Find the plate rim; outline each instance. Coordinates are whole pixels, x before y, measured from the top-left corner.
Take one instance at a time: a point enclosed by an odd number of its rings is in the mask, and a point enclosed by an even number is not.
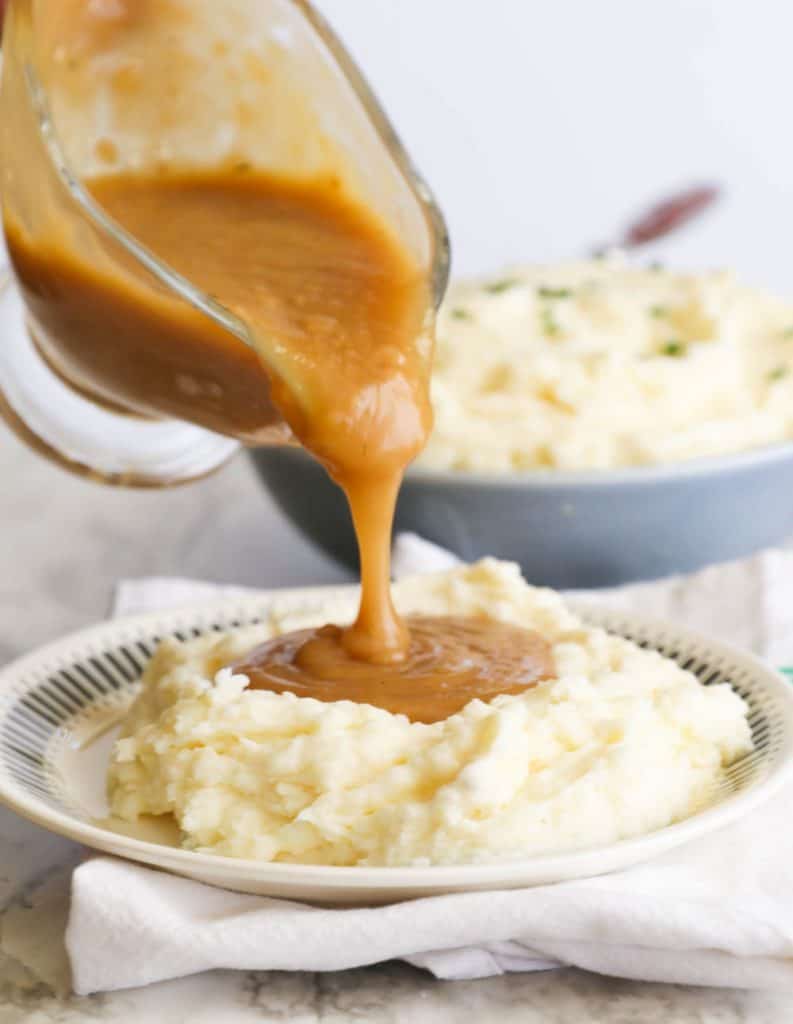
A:
[[[692,816],[642,835],[577,850],[481,863],[410,866],[343,866],[261,861],[200,852],[138,839],[79,819],[51,807],[29,793],[5,771],[0,769],[0,803],[34,824],[93,849],[193,876],[201,872],[274,885],[321,885],[328,889],[429,889],[477,886],[523,880],[528,876],[586,877],[614,869],[596,867],[605,855],[643,853],[630,861],[634,864],[730,824],[772,796],[793,774],[793,685],[782,674],[753,653],[670,620],[639,614],[616,605],[602,605],[590,597],[565,597],[566,605],[597,627],[606,628],[609,617],[619,616],[627,623],[693,644],[706,644],[712,652],[759,678],[764,688],[782,699],[784,734],[776,765],[763,780],[728,796]],[[0,725],[5,720],[9,706],[9,690],[26,672],[47,670],[47,662],[79,647],[102,641],[111,645],[124,630],[142,631],[150,628],[153,635],[185,628],[184,619],[196,618],[197,623],[217,616],[221,621],[267,613],[280,602],[316,601],[322,597],[354,597],[359,589],[354,584],[256,590],[239,596],[207,599],[107,620],[71,632],[19,657],[0,669]]]

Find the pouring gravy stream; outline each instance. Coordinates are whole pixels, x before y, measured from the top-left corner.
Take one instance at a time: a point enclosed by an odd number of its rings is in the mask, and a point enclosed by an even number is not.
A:
[[[476,697],[487,700],[502,692],[516,693],[553,673],[548,643],[535,633],[488,619],[417,618],[405,624],[395,610],[390,594],[390,539],[397,495],[406,467],[424,446],[431,426],[429,391],[431,333],[426,317],[431,306],[428,276],[375,217],[345,196],[334,179],[301,184],[230,170],[207,173],[111,176],[88,183],[94,198],[126,229],[174,269],[241,318],[266,355],[267,374],[250,348],[230,338],[210,320],[95,264],[54,237],[45,248],[30,245],[18,225],[6,223],[10,251],[27,300],[46,330],[37,341],[50,365],[80,389],[110,403],[144,410],[155,394],[158,406],[195,421],[197,408],[206,425],[253,442],[272,423],[274,403],[298,440],[319,460],[347,495],[359,544],[362,600],[355,622],[345,630],[332,626],[275,638],[234,666],[250,678],[250,685],[329,700],[362,700],[426,723],[445,718]]]

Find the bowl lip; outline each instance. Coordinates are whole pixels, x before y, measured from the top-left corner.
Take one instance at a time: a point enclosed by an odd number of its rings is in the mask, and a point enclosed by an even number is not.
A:
[[[592,626],[609,629],[608,621],[618,614],[627,623],[693,644],[706,643],[714,660],[727,660],[733,668],[744,667],[763,680],[763,685],[780,697],[784,722],[784,742],[767,777],[684,819],[648,833],[606,844],[562,852],[473,864],[436,864],[424,866],[341,866],[267,862],[193,851],[127,836],[56,809],[21,786],[4,768],[0,768],[0,803],[38,825],[92,848],[195,877],[197,872],[267,884],[321,885],[328,888],[393,890],[471,887],[503,883],[525,885],[528,869],[532,876],[587,877],[601,873],[604,856],[647,849],[643,860],[726,825],[770,797],[793,773],[793,687],[785,677],[757,656],[682,625],[600,604],[585,596],[567,599],[575,613],[593,617]],[[218,615],[232,628],[234,619],[266,615],[275,600],[316,599],[322,593],[353,597],[358,589],[354,584],[260,591],[238,597],[206,600],[169,609],[121,617],[79,630],[23,656],[0,670],[0,722],[5,719],[13,681],[33,672],[37,675],[60,656],[77,656],[76,647],[95,652],[97,643],[113,644],[129,638],[130,631],[151,630],[154,636],[186,628],[186,618],[205,625]]]
[[[508,488],[534,487],[552,489],[556,487],[594,489],[612,486],[639,485],[652,485],[696,478],[706,479],[735,472],[748,472],[793,459],[793,440],[786,440],[731,454],[715,456],[704,456],[673,462],[602,469],[556,470],[551,468],[492,473],[466,470],[442,470],[416,465],[409,467],[405,479],[415,483],[444,484],[456,482],[470,486]]]
[[[491,472],[433,468],[414,463],[406,470],[404,482],[409,485],[417,485],[474,487],[484,489],[577,489],[594,490],[611,487],[648,486],[697,479],[706,480],[731,473],[747,473],[793,460],[793,438],[725,455],[696,457],[679,461],[604,469],[556,470],[551,468]],[[297,446],[291,446],[287,449],[293,457],[315,461],[305,450]],[[259,448],[248,451],[256,461],[261,457],[264,449]]]

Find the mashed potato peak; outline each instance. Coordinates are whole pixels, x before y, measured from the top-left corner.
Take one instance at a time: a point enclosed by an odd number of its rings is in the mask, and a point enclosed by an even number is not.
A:
[[[552,642],[557,677],[519,695],[498,697],[490,705],[475,701],[444,721],[427,726],[364,704],[330,703],[246,689],[246,680],[222,666],[273,634],[326,621],[348,622],[354,611],[352,600],[328,600],[302,612],[276,605],[267,624],[185,642],[163,641],[151,662],[112,756],[109,783],[112,813],[130,821],[142,814],[174,814],[187,847],[236,857],[321,864],[409,865],[482,862],[602,844],[659,828],[694,812],[708,802],[726,764],[752,747],[744,702],[726,685],[705,687],[671,661],[603,631],[583,625],[554,592],[526,585],[513,565],[487,560],[446,573],[409,579],[393,588],[402,612],[487,614],[540,631]]]
[[[432,387],[435,428],[418,464],[431,468],[499,472],[538,468],[585,469],[668,462],[735,452],[793,438],[793,303],[738,284],[730,272],[691,274],[633,266],[618,256],[563,266],[522,268],[506,272],[501,278],[453,284],[440,313]]]

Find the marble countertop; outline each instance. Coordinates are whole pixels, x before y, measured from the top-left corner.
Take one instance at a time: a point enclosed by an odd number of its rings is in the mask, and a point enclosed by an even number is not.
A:
[[[82,998],[70,996],[62,934],[68,903],[69,868],[81,854],[79,848],[0,809],[0,1024],[94,1021],[134,1024],[291,1022],[333,1024],[355,1020],[407,1024],[498,1021],[502,1024],[653,1024],[782,1024],[793,1019],[793,994],[704,989],[624,982],[568,970],[508,976],[472,982],[439,982],[420,971],[398,963],[325,975],[221,971],[126,992]],[[336,582],[346,578],[344,572],[310,548],[283,519],[257,485],[244,459],[236,460],[216,476],[189,487],[165,492],[131,492],[103,488],[72,478],[29,454],[4,429],[0,434],[0,566],[0,664],[34,646],[104,617],[118,577],[174,574],[263,586]]]

